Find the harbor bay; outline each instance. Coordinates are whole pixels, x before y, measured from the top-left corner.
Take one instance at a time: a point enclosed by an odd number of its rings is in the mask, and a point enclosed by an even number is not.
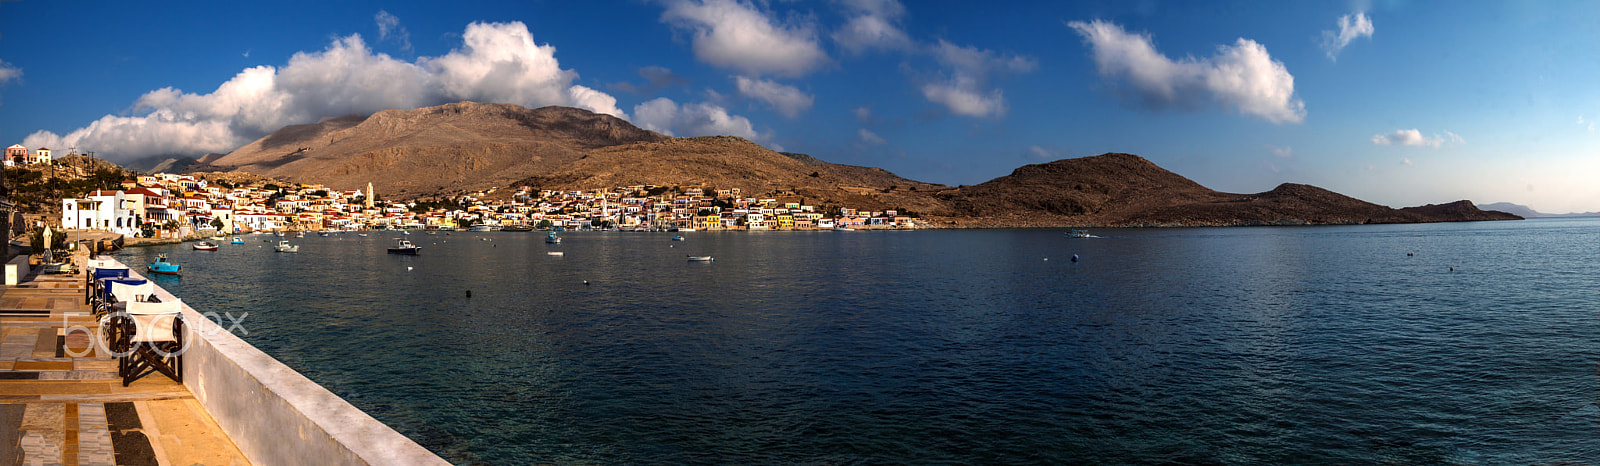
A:
[[[1101,229],[1091,238],[1069,238],[1060,230],[682,233],[566,232],[558,245],[529,232],[383,232],[293,238],[298,254],[274,253],[272,235],[247,235],[212,252],[176,245],[126,249],[117,258],[127,264],[146,264],[162,253],[184,265],[184,275],[154,281],[196,308],[235,318],[242,338],[447,459],[457,463],[833,463],[1290,462],[1515,463],[1586,460],[1599,455],[1595,338],[1597,222],[1592,219],[1440,224],[1261,228]],[[401,237],[423,247],[416,257],[386,254]]]

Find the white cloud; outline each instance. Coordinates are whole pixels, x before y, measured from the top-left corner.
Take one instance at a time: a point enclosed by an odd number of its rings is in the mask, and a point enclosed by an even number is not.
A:
[[[765,136],[755,131],[747,118],[730,114],[722,107],[708,103],[684,104],[680,106],[670,99],[663,97],[641,103],[633,108],[634,122],[644,128],[669,135],[684,136],[733,135],[753,140],[765,139]]]
[[[1323,40],[1321,45],[1330,60],[1336,60],[1340,51],[1355,39],[1362,37],[1371,37],[1375,31],[1373,24],[1363,12],[1358,12],[1353,15],[1348,14],[1340,17],[1337,21],[1339,27],[1338,31],[1328,30],[1322,31]]]
[[[858,130],[858,136],[861,142],[868,145],[878,145],[887,144],[886,140],[870,130],[863,128]]]
[[[1061,154],[1055,151],[1050,150],[1038,145],[1030,145],[1024,152],[1023,157],[1028,160],[1044,162],[1051,161],[1061,158]]]
[[[405,27],[400,24],[399,18],[381,9],[375,16],[375,21],[379,29],[379,36],[380,40],[393,40],[399,45],[400,49],[409,51],[413,49],[410,41],[409,32]]]
[[[1587,132],[1595,132],[1596,128],[1595,122],[1593,121],[1586,120],[1583,115],[1579,115],[1576,122],[1577,126],[1586,126]],[[0,77],[0,82],[4,81],[3,77]]]
[[[851,16],[847,22],[832,34],[832,39],[850,53],[859,54],[873,50],[908,50],[914,47],[914,43],[904,31],[896,24],[906,11],[897,0],[848,0],[842,2]]]
[[[866,123],[871,123],[873,119],[872,113],[870,108],[866,106],[861,106],[851,111],[853,113],[859,122]]]
[[[1007,108],[1002,92],[998,89],[988,89],[988,82],[992,74],[1023,73],[1031,71],[1036,67],[1036,63],[1027,57],[1017,56],[1004,57],[994,52],[973,47],[963,47],[941,40],[931,49],[936,61],[944,67],[944,73],[941,78],[922,85],[921,90],[927,100],[943,105],[954,114],[977,117],[1005,114]]]
[[[742,76],[735,76],[738,91],[742,96],[763,102],[785,116],[793,118],[812,107],[814,98],[794,87],[781,84],[768,80],[747,78]]]
[[[62,136],[42,130],[24,139],[28,146],[72,147],[120,158],[171,154],[192,155],[229,151],[287,125],[309,123],[324,117],[354,113],[368,114],[391,108],[406,109],[465,100],[515,104],[533,108],[551,105],[574,106],[627,119],[611,95],[573,83],[578,74],[559,68],[554,47],[537,45],[522,22],[505,23],[474,23],[466,27],[461,47],[445,55],[408,62],[371,51],[358,34],[338,39],[322,51],[296,53],[284,67],[261,66],[245,69],[210,93],[197,94],[169,88],[152,91],[139,98],[133,107],[137,116],[107,116]]]
[[[21,69],[0,60],[0,85],[10,80],[18,78],[22,75]]]
[[[1443,135],[1424,136],[1418,129],[1404,129],[1385,134],[1374,135],[1371,139],[1373,144],[1383,146],[1393,145],[1437,148],[1447,143],[1456,144],[1464,144],[1464,139],[1453,133],[1446,130]]]
[[[1273,155],[1280,158],[1293,158],[1293,152],[1292,147],[1288,146],[1280,147],[1271,145],[1267,145],[1269,152]]]
[[[1400,163],[1406,166],[1412,166],[1414,165],[1412,161],[1408,158],[1402,158]]]
[[[828,57],[819,46],[814,29],[809,23],[777,24],[772,18],[749,3],[733,0],[674,0],[669,2],[661,21],[692,33],[692,48],[700,61],[720,67],[736,70],[749,75],[773,74],[793,77],[803,75],[827,63]]]
[[[1135,98],[1151,108],[1193,107],[1206,100],[1275,123],[1302,122],[1305,116],[1304,103],[1294,95],[1294,79],[1281,62],[1274,60],[1263,45],[1241,37],[1232,45],[1218,46],[1216,55],[1206,58],[1188,57],[1175,61],[1157,51],[1148,35],[1128,33],[1116,24],[1098,20],[1087,23],[1078,21],[1069,23],[1090,47],[1100,75],[1127,81]]]

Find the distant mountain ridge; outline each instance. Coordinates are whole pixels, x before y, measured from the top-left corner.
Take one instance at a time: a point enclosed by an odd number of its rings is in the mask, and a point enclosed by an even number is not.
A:
[[[1496,202],[1498,203],[1481,204],[1477,205],[1478,208],[1488,210],[1496,210],[1510,213],[1527,218],[1564,218],[1587,217],[1600,217],[1600,212],[1589,212],[1558,214],[1554,214],[1539,212],[1528,206],[1505,202]]]
[[[1275,225],[1393,223],[1521,219],[1508,213],[1481,210],[1466,201],[1399,209],[1373,204],[1313,186],[1288,183],[1263,193],[1235,194],[1214,191],[1136,155],[1116,153],[1021,166],[1012,173],[978,185],[954,187],[909,180],[879,168],[833,164],[807,154],[776,152],[742,138],[727,136],[674,138],[639,128],[624,120],[579,109],[560,107],[529,109],[514,105],[463,102],[410,110],[387,110],[368,117],[348,115],[283,129],[225,155],[203,157],[190,171],[238,171],[344,189],[358,189],[371,182],[383,196],[403,199],[479,191],[492,187],[528,186],[538,189],[583,190],[642,185],[740,189],[743,196],[773,198],[813,205],[877,210],[900,209],[920,213],[937,227]]]

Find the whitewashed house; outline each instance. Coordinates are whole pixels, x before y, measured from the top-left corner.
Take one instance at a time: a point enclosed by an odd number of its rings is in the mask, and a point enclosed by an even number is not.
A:
[[[102,230],[134,237],[138,230],[135,220],[136,213],[123,191],[118,191],[95,191],[85,198],[73,198],[63,199],[62,227],[70,229],[87,229]]]

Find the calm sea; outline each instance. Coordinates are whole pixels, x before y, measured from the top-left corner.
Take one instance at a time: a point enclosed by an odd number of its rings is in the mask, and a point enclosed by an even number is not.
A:
[[[680,243],[665,233],[569,232],[561,245],[546,245],[539,233],[463,233],[407,236],[424,247],[420,257],[387,256],[395,232],[303,238],[299,254],[274,253],[262,235],[212,253],[171,246],[125,250],[120,259],[135,266],[162,252],[184,265],[184,276],[158,282],[202,311],[248,312],[245,339],[454,463],[731,463],[735,464],[942,463],[1533,463],[1600,459],[1600,219],[1420,225],[1100,230],[1101,238],[1070,239],[1060,231],[692,232]],[[689,254],[716,256],[711,263],[685,261]]]

